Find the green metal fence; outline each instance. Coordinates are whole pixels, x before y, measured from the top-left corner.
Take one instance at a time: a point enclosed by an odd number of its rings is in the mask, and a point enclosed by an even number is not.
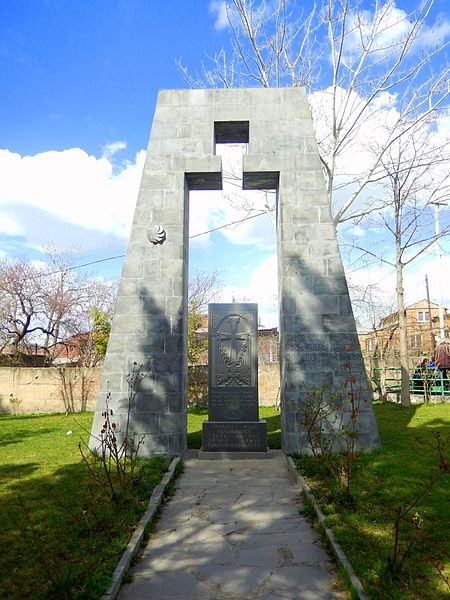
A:
[[[450,379],[443,379],[442,372],[435,368],[426,368],[419,374],[416,369],[410,369],[410,385],[411,393],[419,394],[423,394],[428,390],[429,395],[450,395]],[[385,392],[399,392],[401,389],[401,369],[398,367],[391,367],[386,369],[385,388]],[[375,391],[381,392],[381,378],[382,368],[372,368],[372,380],[375,385]]]

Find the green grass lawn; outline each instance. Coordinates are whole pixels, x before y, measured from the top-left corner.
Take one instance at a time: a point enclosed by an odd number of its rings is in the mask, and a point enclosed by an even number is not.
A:
[[[106,589],[111,575],[136,523],[145,509],[153,488],[167,469],[168,460],[145,461],[147,471],[142,478],[142,485],[117,503],[112,502],[93,482],[79,456],[78,441],[86,438],[92,422],[92,412],[73,415],[0,416],[0,499],[4,517],[0,531],[0,599],[95,599]],[[446,564],[445,578],[449,576],[448,557],[450,550],[449,530],[450,516],[449,476],[444,476],[417,508],[424,519],[424,542],[413,550],[404,573],[398,581],[389,581],[384,575],[385,560],[392,540],[392,518],[395,508],[410,501],[437,469],[436,454],[429,445],[433,430],[450,436],[450,404],[423,406],[406,409],[391,405],[375,407],[383,445],[382,451],[360,456],[353,486],[356,503],[349,509],[334,501],[320,481],[310,475],[309,480],[321,500],[329,522],[372,598],[376,600],[436,600],[447,597],[449,589],[436,568]],[[268,445],[273,448],[280,448],[280,415],[274,407],[260,407],[260,416],[268,422]],[[207,409],[190,410],[188,418],[188,447],[200,448],[202,421],[207,418]]]
[[[0,499],[3,517],[0,532],[0,598],[11,600],[38,599],[96,599],[107,589],[113,571],[133,531],[133,527],[145,510],[153,488],[159,482],[169,463],[167,459],[146,460],[142,468],[139,484],[113,502],[101,487],[95,484],[81,458],[78,446],[79,439],[86,439],[92,423],[92,412],[74,415],[0,416]]]
[[[419,540],[412,548],[411,553],[406,560],[404,572],[396,580],[388,577],[386,571],[386,558],[390,551],[393,541],[393,519],[396,509],[401,505],[406,506],[418,495],[425,485],[438,470],[438,454],[433,448],[432,432],[438,431],[449,440],[450,432],[450,404],[422,405],[408,409],[393,405],[380,405],[375,407],[382,443],[382,451],[362,456],[357,462],[357,468],[352,487],[355,502],[354,506],[346,507],[332,494],[326,480],[320,479],[308,459],[303,458],[296,461],[299,469],[304,473],[315,494],[319,498],[328,522],[348,556],[357,573],[361,578],[370,598],[376,600],[436,600],[450,597],[450,589],[442,577],[450,577],[450,474],[444,474],[430,492],[421,499],[419,505],[412,510],[402,529],[405,541],[411,530],[412,517],[417,513],[424,519]],[[447,462],[449,448],[447,443]]]
[[[142,480],[131,494],[114,503],[105,492],[94,482],[81,458],[78,444],[80,440],[87,440],[92,421],[92,412],[73,415],[46,415],[0,416],[0,500],[4,517],[0,531],[0,597],[11,600],[51,598],[78,600],[97,598],[107,588],[113,571],[131,535],[133,529],[146,507],[153,488],[160,480],[168,465],[168,459],[146,460]],[[207,410],[193,410],[189,415],[188,438],[190,448],[200,447],[202,423],[207,417]],[[276,410],[263,408],[261,418],[267,418],[269,443],[274,447],[280,447],[280,417]]]

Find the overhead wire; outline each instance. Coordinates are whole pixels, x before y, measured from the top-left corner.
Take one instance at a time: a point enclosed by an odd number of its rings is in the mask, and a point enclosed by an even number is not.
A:
[[[103,258],[81,264],[44,273],[39,274],[28,278],[29,279],[34,279],[53,275],[79,269],[96,264],[126,257],[124,254]],[[221,225],[195,235],[189,236],[189,240],[195,238],[235,225],[238,225],[248,220],[265,215],[268,211],[261,211],[263,212],[253,215],[248,215],[244,218]],[[270,210],[270,212],[274,212],[275,208]]]
[[[88,266],[122,258],[126,256],[125,254],[121,254],[115,256],[103,258],[77,265],[40,274],[29,278],[30,279],[49,276],[56,274],[75,270],[87,267]],[[248,220],[268,214],[266,213],[275,211],[275,208],[268,211],[263,211],[257,214],[247,216],[241,219],[224,224],[210,229],[200,233],[189,236],[189,239],[193,239],[234,225],[238,225]],[[418,263],[434,251],[429,250],[423,253],[425,255],[418,259]],[[364,265],[360,267],[352,269],[350,273],[366,268],[366,266]],[[390,272],[379,281],[381,281],[392,275]]]

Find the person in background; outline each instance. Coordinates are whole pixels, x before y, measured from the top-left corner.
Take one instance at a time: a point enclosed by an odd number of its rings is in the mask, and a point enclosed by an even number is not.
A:
[[[424,389],[424,376],[428,367],[427,362],[428,364],[428,359],[424,358],[419,365],[416,366],[413,376],[412,385],[412,391],[421,393]]]
[[[442,375],[444,382],[444,388],[449,390],[449,383],[448,376],[450,368],[450,348],[449,341],[447,338],[441,341],[436,347],[435,354],[435,363],[436,365],[442,373]]]

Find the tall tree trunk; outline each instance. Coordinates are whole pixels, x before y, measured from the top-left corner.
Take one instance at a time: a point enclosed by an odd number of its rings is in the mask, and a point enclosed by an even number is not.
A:
[[[409,362],[407,338],[407,321],[404,300],[403,277],[403,266],[399,254],[397,254],[396,269],[396,291],[399,321],[399,340],[400,358],[401,380],[401,405],[408,408],[411,407],[409,372]]]

